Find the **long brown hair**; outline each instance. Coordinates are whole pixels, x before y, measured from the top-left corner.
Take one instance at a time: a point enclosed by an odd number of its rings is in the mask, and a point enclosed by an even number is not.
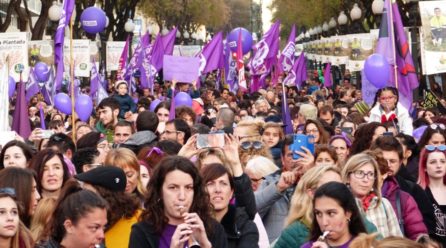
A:
[[[140,217],[140,220],[150,224],[154,227],[155,231],[160,235],[167,224],[168,220],[165,214],[164,204],[162,198],[162,188],[167,174],[173,171],[178,170],[190,175],[193,180],[193,188],[194,190],[193,201],[189,212],[194,212],[198,214],[203,221],[206,231],[208,234],[212,231],[210,222],[211,220],[211,210],[209,197],[204,188],[204,184],[197,169],[191,161],[186,158],[179,156],[169,156],[164,158],[155,169],[152,177],[147,186],[147,197],[145,203],[146,208]]]

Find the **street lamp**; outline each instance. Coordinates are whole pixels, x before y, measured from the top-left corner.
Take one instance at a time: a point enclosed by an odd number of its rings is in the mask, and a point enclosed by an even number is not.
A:
[[[124,26],[124,30],[128,33],[133,33],[133,32],[135,29],[135,24],[134,24],[132,19],[128,19]]]
[[[332,17],[329,22],[329,24],[328,22],[329,28],[335,28],[336,26],[336,21],[334,17]]]
[[[56,22],[60,20],[62,13],[62,9],[59,5],[57,1],[53,1],[53,3],[51,7],[49,8],[48,12],[48,16],[51,21]]]
[[[382,14],[383,12],[384,5],[384,1],[382,0],[374,0],[372,4],[372,12],[376,15]]]
[[[323,31],[326,32],[329,30],[329,26],[327,22],[324,22],[322,28]]]
[[[338,23],[339,25],[343,25],[347,24],[348,20],[348,19],[345,13],[343,12],[345,11],[341,11],[339,16],[338,19]]]
[[[355,3],[351,11],[350,12],[350,16],[353,21],[358,20],[361,18],[362,12],[360,8],[359,8],[357,3]]]

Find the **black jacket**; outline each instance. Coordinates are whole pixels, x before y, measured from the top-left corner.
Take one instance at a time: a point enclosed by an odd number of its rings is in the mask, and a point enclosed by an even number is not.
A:
[[[144,222],[138,222],[132,226],[131,234],[130,235],[129,248],[159,248],[159,241],[160,235],[156,233],[154,227],[148,223]],[[211,243],[213,248],[224,248],[228,247],[227,242],[227,238],[223,228],[217,221],[213,220],[213,226],[212,235],[208,238]]]
[[[252,189],[251,182],[249,178],[246,174],[243,174],[239,177],[234,177],[234,193],[236,201],[236,207],[243,207],[248,216],[250,220],[254,220],[254,218],[257,212],[256,204],[255,200],[255,196]]]
[[[426,193],[418,184],[417,184],[410,180],[412,179],[407,177],[409,175],[406,170],[405,166],[401,166],[398,172],[395,177],[397,179],[400,189],[410,194],[414,198],[423,217],[423,221],[426,226],[428,230],[429,234],[433,234],[435,231],[435,225],[436,225],[433,206]]]
[[[259,235],[257,227],[255,223],[251,220],[249,218],[244,208],[242,207],[234,207],[233,205],[229,205],[228,211],[221,221],[221,223],[225,230],[227,236],[229,248],[258,248]]]

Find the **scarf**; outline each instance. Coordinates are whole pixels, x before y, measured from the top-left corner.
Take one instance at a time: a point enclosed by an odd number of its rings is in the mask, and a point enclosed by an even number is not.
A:
[[[370,194],[361,200],[362,206],[364,211],[366,212],[370,206],[370,204],[372,200],[376,195],[375,193],[371,192]]]
[[[385,114],[382,114],[381,119],[381,123],[384,123],[392,121],[396,119],[396,115],[397,114],[393,113],[387,118]]]

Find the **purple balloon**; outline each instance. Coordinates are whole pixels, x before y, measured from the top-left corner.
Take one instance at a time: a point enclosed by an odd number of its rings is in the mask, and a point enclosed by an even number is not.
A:
[[[248,53],[251,49],[253,40],[252,41],[252,36],[250,32],[247,29],[238,27],[234,29],[229,33],[227,37],[227,41],[230,47],[231,51],[236,52],[237,52],[237,44],[239,36],[240,31],[241,33],[242,44],[242,48],[243,54],[244,54]]]
[[[366,77],[373,85],[379,89],[384,88],[389,80],[390,76],[390,66],[387,60],[383,55],[374,53],[376,54],[374,54],[370,55],[366,60],[364,66],[364,70]]]
[[[55,95],[54,100],[54,104],[55,108],[65,114],[70,115],[72,114],[72,109],[71,98],[65,93],[59,93]]]
[[[38,62],[34,67],[34,74],[38,82],[47,82],[49,78],[50,74],[50,69],[46,64],[42,62]]]
[[[82,26],[85,32],[89,33],[90,34],[95,34],[103,31],[106,25],[106,17],[105,13],[102,9],[95,7],[90,7],[85,9],[82,13],[80,18]]]
[[[89,96],[84,94],[80,94],[76,99],[75,108],[76,113],[77,113],[80,120],[84,122],[88,121],[89,117],[90,117],[93,110],[93,103],[90,97]]]
[[[9,87],[8,90],[9,98],[12,98],[15,92],[16,88],[16,83],[13,77],[9,76],[9,81],[8,79],[9,83],[8,81],[9,85],[8,83]]]
[[[190,95],[184,92],[179,92],[175,97],[174,99],[175,103],[175,107],[184,106],[192,107],[192,99]]]
[[[162,102],[158,99],[156,99],[151,102],[149,110],[153,112],[154,112],[155,108],[157,107],[159,103],[160,103]]]
[[[414,139],[418,142],[424,133],[427,128],[427,126],[425,125],[422,126],[414,130],[413,131],[413,135]]]

